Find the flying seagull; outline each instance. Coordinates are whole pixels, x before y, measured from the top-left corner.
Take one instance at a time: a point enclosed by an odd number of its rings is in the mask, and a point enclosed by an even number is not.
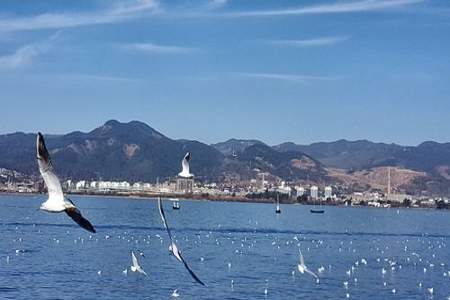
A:
[[[300,260],[300,264],[298,264],[298,269],[301,274],[307,273],[314,277],[317,280],[319,280],[319,278],[315,273],[308,269],[309,268],[305,265],[304,258],[300,249],[299,248]]]
[[[96,232],[94,228],[90,222],[82,216],[80,212],[72,201],[64,196],[60,182],[57,176],[53,172],[53,166],[42,134],[39,132],[37,135],[37,140],[36,144],[37,150],[37,159],[40,173],[47,187],[49,198],[41,204],[40,209],[48,212],[55,213],[65,212],[71,218],[84,229],[94,233]]]
[[[161,197],[158,197],[158,204],[159,212],[165,228],[167,230],[171,245],[169,246],[169,250],[173,255],[176,259],[183,263],[183,264],[195,281],[204,286],[206,285],[196,276],[196,275],[190,268],[182,256],[177,246],[174,242],[171,233],[170,229],[168,226],[163,208],[162,203]]]
[[[138,260],[133,251],[131,252],[132,256],[132,266],[130,268],[132,272],[136,272],[146,275],[144,276],[149,276],[146,273],[139,264]]]
[[[194,175],[190,173],[190,167],[189,163],[191,155],[188,151],[182,160],[182,171],[178,174],[180,177],[187,178],[192,178]]]

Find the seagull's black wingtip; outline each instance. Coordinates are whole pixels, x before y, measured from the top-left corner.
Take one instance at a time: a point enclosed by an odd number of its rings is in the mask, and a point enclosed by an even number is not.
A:
[[[86,219],[82,216],[79,210],[75,207],[69,207],[71,208],[66,208],[65,212],[69,217],[84,229],[92,233],[96,233],[96,231],[92,224]]]

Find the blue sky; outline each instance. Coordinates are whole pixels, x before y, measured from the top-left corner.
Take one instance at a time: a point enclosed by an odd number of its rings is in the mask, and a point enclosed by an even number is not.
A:
[[[0,133],[23,131],[27,132],[64,133],[76,130],[89,131],[110,119],[143,121],[170,137],[195,139],[209,143],[221,141],[231,138],[256,138],[272,144],[288,141],[307,143],[340,139],[360,139],[414,145],[426,140],[450,142],[450,3],[446,1],[397,0],[311,1],[239,1],[235,0],[195,1],[165,1],[159,0],[125,1],[19,1],[3,0],[0,9]]]

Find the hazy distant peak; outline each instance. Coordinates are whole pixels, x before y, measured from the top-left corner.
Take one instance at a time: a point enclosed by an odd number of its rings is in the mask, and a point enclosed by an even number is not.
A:
[[[247,148],[254,145],[267,145],[261,141],[253,139],[238,139],[232,138],[224,142],[220,142],[215,144],[210,145],[212,146],[221,152],[225,155],[230,155],[234,153],[236,154],[241,152],[245,150]]]
[[[117,135],[132,135],[146,137],[153,137],[158,139],[166,137],[148,125],[143,122],[134,120],[127,123],[118,121],[113,119],[107,121],[101,126],[91,131],[91,134],[96,135],[102,136]]]

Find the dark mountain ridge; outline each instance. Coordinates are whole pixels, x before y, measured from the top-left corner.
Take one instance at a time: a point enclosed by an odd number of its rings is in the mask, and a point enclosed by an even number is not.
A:
[[[272,147],[258,140],[247,140],[231,139],[225,142],[209,145],[196,141],[171,139],[143,122],[135,121],[125,123],[111,120],[89,132],[76,131],[63,135],[44,135],[57,172],[61,178],[96,180],[126,180],[131,182],[164,180],[177,175],[181,168],[181,159],[187,151],[192,152],[191,168],[197,179],[209,181],[229,180],[231,178],[245,180],[254,178],[262,172],[283,180],[304,180],[320,182],[332,182],[331,174],[344,174],[332,171],[333,168],[347,170],[347,175],[359,170],[372,170],[377,167],[392,166],[426,173],[428,177],[421,177],[413,183],[416,190],[427,189],[450,190],[450,143],[425,142],[417,146],[403,146],[395,144],[375,143],[365,140],[354,141],[340,140],[333,142],[323,142],[304,145],[285,143]],[[35,150],[36,134],[16,132],[11,134],[0,135],[0,167],[30,175],[38,175]]]
[[[164,178],[176,176],[180,170],[181,159],[187,151],[193,151],[192,167],[199,177],[214,175],[214,165],[220,165],[223,158],[221,153],[208,145],[193,141],[185,141],[181,142],[170,139],[144,123],[135,120],[125,124],[111,119],[102,126],[87,133],[77,131],[61,136],[48,136],[46,142],[59,175],[66,178],[140,181],[141,180],[154,181],[157,177]],[[0,164],[6,168],[29,174],[37,174],[37,170],[35,158],[35,134],[16,133],[12,135],[0,135]]]

